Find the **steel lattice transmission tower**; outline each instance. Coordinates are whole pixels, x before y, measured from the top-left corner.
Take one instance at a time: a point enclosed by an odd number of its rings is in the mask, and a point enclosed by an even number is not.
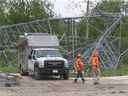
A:
[[[124,16],[121,14],[114,14],[103,12],[92,12],[91,14],[81,17],[58,18],[51,18],[40,20],[33,21],[25,23],[22,23],[5,26],[1,26],[0,29],[0,48],[1,52],[0,53],[0,57],[1,61],[4,60],[3,62],[0,62],[6,65],[9,65],[17,62],[15,61],[17,60],[13,60],[17,58],[16,53],[16,44],[19,37],[19,36],[29,32],[31,33],[34,32],[42,32],[57,35],[60,41],[60,49],[65,57],[69,59],[71,65],[74,64],[75,56],[80,50],[86,63],[90,64],[90,57],[97,47],[98,48],[100,49],[100,57],[102,62],[102,66],[106,68],[117,68],[120,59],[122,55],[126,53],[127,51],[128,45],[127,47],[123,49],[121,48],[122,38],[120,32],[116,30],[120,25],[120,29],[121,27],[122,20]],[[97,24],[96,25],[97,20],[101,21],[104,23],[103,27],[99,28],[98,29]],[[70,58],[68,58],[68,50],[70,50]],[[82,34],[87,34],[86,33],[90,35],[84,35]],[[10,57],[11,54],[13,58]]]

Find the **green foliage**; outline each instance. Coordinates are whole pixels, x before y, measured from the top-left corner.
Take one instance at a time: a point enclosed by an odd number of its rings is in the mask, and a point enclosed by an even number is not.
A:
[[[5,67],[9,66],[16,67],[17,65],[16,66],[17,62],[17,57],[16,53],[17,55],[16,50],[13,52],[9,51],[11,50],[7,48],[7,49],[4,50],[0,55],[0,67]]]
[[[128,64],[122,64],[119,68],[115,70],[111,69],[103,69],[101,72],[102,76],[120,76],[127,75],[128,73]]]
[[[6,0],[1,0],[0,3],[0,25],[13,24],[17,23],[26,22],[34,20],[46,18],[54,16],[53,15],[53,11],[51,10],[52,4],[47,1],[41,0],[8,0],[10,1]]]
[[[5,10],[5,7],[7,7],[7,0],[0,0],[0,25],[3,25],[7,23],[7,18],[6,20],[7,16],[8,15],[4,15],[7,14]]]
[[[124,0],[102,0],[96,7],[96,9],[105,11],[110,12],[120,12],[122,10],[120,10],[123,6]]]

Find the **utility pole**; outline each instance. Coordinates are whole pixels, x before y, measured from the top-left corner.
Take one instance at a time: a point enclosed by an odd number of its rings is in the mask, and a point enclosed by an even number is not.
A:
[[[87,2],[86,15],[87,16],[86,19],[86,39],[90,38],[89,37],[89,17],[88,19],[89,13],[89,2],[91,1],[88,0]]]
[[[74,27],[74,20],[72,18],[71,22],[71,26],[72,38],[72,48],[73,58],[75,58],[75,53],[74,55],[75,51],[75,40]]]

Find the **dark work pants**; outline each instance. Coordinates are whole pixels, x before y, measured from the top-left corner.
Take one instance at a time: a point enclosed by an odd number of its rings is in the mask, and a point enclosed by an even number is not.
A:
[[[77,75],[75,79],[76,82],[78,78],[81,78],[83,82],[84,80],[85,82],[83,74],[80,70],[78,73],[77,71]]]

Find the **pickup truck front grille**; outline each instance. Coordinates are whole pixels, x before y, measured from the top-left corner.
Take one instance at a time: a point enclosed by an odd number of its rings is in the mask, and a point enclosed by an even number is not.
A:
[[[44,67],[47,68],[54,68],[52,69],[64,68],[64,61],[45,61],[44,63]]]

